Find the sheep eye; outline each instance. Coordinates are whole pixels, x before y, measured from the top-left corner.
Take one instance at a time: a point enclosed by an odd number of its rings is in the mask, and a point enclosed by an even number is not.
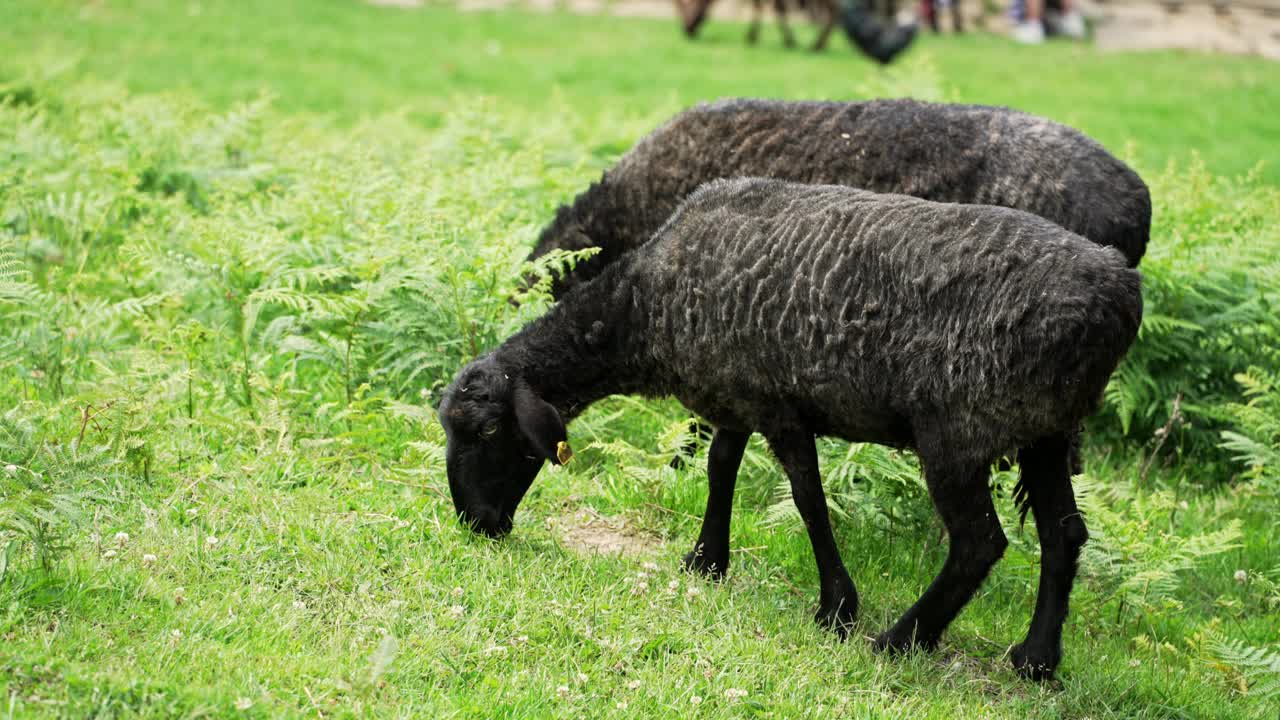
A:
[[[491,422],[483,427],[481,433],[481,437],[488,439],[497,434],[500,425],[496,422]]]

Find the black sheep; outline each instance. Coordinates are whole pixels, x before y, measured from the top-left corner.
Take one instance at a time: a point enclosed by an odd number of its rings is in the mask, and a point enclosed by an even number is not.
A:
[[[1151,210],[1149,192],[1138,174],[1079,131],[1030,114],[1002,108],[927,103],[913,100],[878,100],[854,103],[739,99],[699,105],[679,114],[641,140],[571,205],[560,207],[553,222],[543,230],[530,260],[555,249],[576,250],[595,246],[602,251],[551,285],[556,298],[576,283],[593,278],[608,265],[648,240],[687,195],[704,182],[719,178],[757,176],[802,182],[839,184],[879,192],[901,193],[936,201],[999,205],[1035,213],[1099,244],[1118,247],[1135,267],[1144,253],[1149,234]],[[676,468],[697,448],[693,441],[671,463]],[[694,431],[705,439],[711,431],[699,422]]]
[[[754,176],[810,183],[839,184],[879,192],[911,195],[929,200],[1005,206],[1034,213],[1102,245],[1117,247],[1135,267],[1144,253],[1149,236],[1151,205],[1147,187],[1133,170],[1079,131],[1037,116],[1003,108],[928,103],[912,100],[877,100],[852,103],[737,99],[696,106],[679,114],[641,140],[570,205],[560,207],[552,223],[543,230],[530,260],[556,249],[602,248],[600,253],[554,284],[553,295],[597,275],[608,265],[648,240],[690,192],[713,179]]]
[[[1141,320],[1140,278],[1114,249],[1099,247],[1037,216],[997,207],[933,203],[909,197],[759,179],[712,182],[691,196],[648,244],[617,261],[494,351],[462,369],[438,408],[448,438],[447,471],[452,498],[462,519],[478,532],[500,537],[510,530],[515,510],[545,460],[560,464],[569,456],[565,423],[604,396],[620,393],[675,397],[718,427],[710,452],[711,497],[694,562],[727,562],[728,524],[710,509],[729,504],[746,438],[760,431],[785,469],[816,554],[821,586],[818,620],[844,633],[856,614],[857,596],[832,537],[816,456],[815,434],[915,448],[925,469],[926,483],[951,537],[946,565],[918,602],[875,642],[880,650],[934,645],[1007,546],[987,485],[991,461],[1016,448],[1023,467],[1018,496],[1035,517],[1043,550],[1039,599],[1028,636],[1012,653],[1015,667],[1034,678],[1051,676],[1061,657],[1061,632],[1079,549],[1088,536],[1074,501],[1068,470],[1069,444],[1080,422],[1095,409],[1108,378],[1135,337]]]

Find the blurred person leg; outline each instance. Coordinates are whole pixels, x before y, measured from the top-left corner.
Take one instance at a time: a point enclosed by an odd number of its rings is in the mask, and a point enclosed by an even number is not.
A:
[[[938,34],[940,30],[937,12],[937,4],[936,0],[921,0],[918,12],[921,19],[930,29],[934,34]]]
[[[1051,35],[1059,35],[1076,40],[1083,40],[1086,35],[1086,28],[1082,14],[1076,6],[1075,0],[1061,0],[1046,7],[1044,14],[1044,22],[1047,33]]]
[[[1043,19],[1044,5],[1044,0],[1023,0],[1022,6],[1023,10],[1022,17],[1012,30],[1012,36],[1015,41],[1025,44],[1040,44],[1044,42],[1045,36]]]

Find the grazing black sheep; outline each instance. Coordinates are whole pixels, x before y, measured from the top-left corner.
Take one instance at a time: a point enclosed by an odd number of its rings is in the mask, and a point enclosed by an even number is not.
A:
[[[1094,410],[1109,376],[1135,337],[1141,318],[1140,279],[1116,250],[1099,247],[1037,216],[998,207],[933,203],[910,197],[760,179],[712,182],[691,196],[649,243],[610,265],[596,281],[580,285],[544,316],[460,372],[438,408],[448,439],[446,462],[452,499],[461,518],[478,532],[500,537],[510,530],[515,510],[545,460],[560,464],[569,457],[565,423],[608,394],[672,395],[719,427],[710,452],[711,499],[694,563],[727,563],[728,525],[709,511],[732,489],[747,436],[760,431],[784,467],[814,548],[821,584],[818,620],[845,633],[859,603],[832,536],[816,457],[815,434],[915,448],[924,467],[927,486],[950,535],[950,551],[939,576],[912,608],[875,642],[879,650],[931,646],[980,585],[1007,545],[987,487],[990,462],[1016,447],[1023,467],[1018,496],[1034,515],[1043,548],[1039,598],[1027,639],[1012,651],[1015,666],[1030,677],[1050,677],[1061,658],[1061,631],[1078,554],[1088,535],[1072,495],[1068,466],[1069,443],[1081,420]]]
[[[901,193],[938,201],[1000,205],[1033,212],[1099,244],[1118,247],[1135,267],[1145,251],[1150,227],[1151,205],[1148,190],[1136,173],[1091,139],[1076,130],[1039,117],[1008,109],[892,100],[847,103],[729,100],[687,109],[644,138],[571,205],[561,207],[529,256],[532,260],[554,249],[576,250],[596,246],[602,251],[555,282],[551,289],[556,298],[576,283],[592,278],[623,255],[648,240],[687,194],[704,182],[723,177],[760,176],[801,182],[841,184],[879,192]],[[677,468],[697,447],[693,442],[671,462]],[[710,432],[704,425],[694,427],[703,438]]]
[[[764,100],[729,100],[697,106],[681,113],[645,137],[568,206],[561,207],[529,256],[532,260],[554,249],[576,250],[596,246],[602,251],[552,286],[556,297],[575,284],[592,278],[623,255],[647,241],[689,193],[703,183],[720,178],[755,176],[810,183],[847,185],[877,192],[906,194],[934,201],[998,205],[1035,213],[1099,244],[1119,248],[1134,267],[1143,256],[1149,235],[1151,206],[1147,187],[1135,172],[1081,132],[1034,115],[1002,108],[927,103],[913,100],[877,100],[865,102],[795,102]]]

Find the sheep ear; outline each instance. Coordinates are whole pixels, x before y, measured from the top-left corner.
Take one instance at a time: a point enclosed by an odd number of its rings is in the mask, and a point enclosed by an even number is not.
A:
[[[543,458],[557,465],[565,463],[573,454],[568,445],[565,426],[557,410],[550,404],[536,395],[528,385],[522,381],[516,385],[513,398],[514,409],[517,423],[521,431]]]

